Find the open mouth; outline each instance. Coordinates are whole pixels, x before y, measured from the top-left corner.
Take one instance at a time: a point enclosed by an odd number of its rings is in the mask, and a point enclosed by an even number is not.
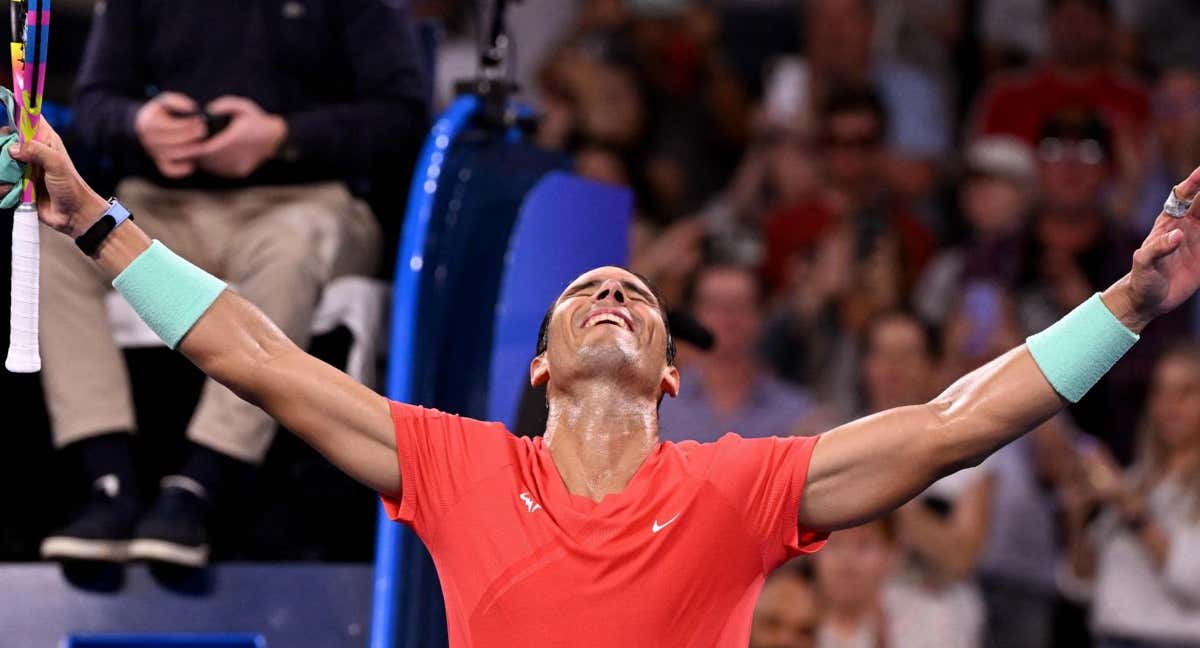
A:
[[[627,317],[617,311],[603,310],[591,314],[583,323],[582,328],[589,328],[594,326],[607,325],[617,326],[626,330],[632,330],[631,323]]]

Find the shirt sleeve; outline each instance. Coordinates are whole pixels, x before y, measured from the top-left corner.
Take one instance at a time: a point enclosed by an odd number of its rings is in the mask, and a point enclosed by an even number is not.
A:
[[[88,145],[108,153],[132,153],[142,151],[134,129],[136,113],[146,99],[147,73],[139,44],[145,39],[138,17],[141,7],[140,0],[111,0],[96,5],[95,14],[78,73],[75,87],[74,112],[78,126],[76,130]]]
[[[751,533],[760,540],[765,566],[769,570],[800,554],[815,552],[823,546],[828,534],[802,528],[799,524],[799,511],[812,453],[819,437],[774,437],[747,439],[729,433],[717,442],[717,451],[710,468],[709,479],[742,514]]]
[[[381,494],[385,510],[391,519],[409,525],[424,540],[434,533],[440,518],[476,483],[494,471],[517,461],[519,440],[508,432],[502,424],[483,422],[422,407],[392,402],[391,408],[401,480],[401,499]]]

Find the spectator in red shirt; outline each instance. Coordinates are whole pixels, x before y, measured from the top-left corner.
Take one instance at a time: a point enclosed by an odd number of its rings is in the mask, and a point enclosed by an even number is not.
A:
[[[885,240],[892,239],[899,245],[904,267],[903,285],[908,288],[932,255],[934,244],[933,236],[914,216],[905,204],[889,195],[885,188],[886,136],[888,129],[888,114],[882,100],[874,90],[864,87],[846,87],[833,92],[823,107],[820,131],[820,145],[827,171],[828,189],[824,197],[781,206],[767,218],[764,227],[768,244],[764,271],[774,289],[786,289],[795,255],[808,252],[836,226],[845,226],[854,232],[860,257],[870,254]]]
[[[934,237],[908,209],[907,205],[884,189],[885,136],[888,117],[876,93],[863,89],[842,89],[832,95],[823,112],[820,141],[828,175],[825,195],[779,208],[764,221],[767,245],[764,273],[782,307],[770,324],[766,339],[768,355],[778,375],[810,387],[826,403],[847,414],[854,410],[854,340],[873,316],[906,303],[913,286],[934,251]]]
[[[1148,91],[1140,82],[1122,72],[1113,58],[1113,15],[1110,0],[1051,0],[1050,29],[1051,50],[1048,60],[1032,70],[1002,76],[993,81],[977,105],[975,135],[1007,134],[1017,136],[1035,145],[1042,125],[1052,114],[1070,108],[1095,110],[1116,127],[1121,141],[1134,141],[1147,125],[1150,112]]]

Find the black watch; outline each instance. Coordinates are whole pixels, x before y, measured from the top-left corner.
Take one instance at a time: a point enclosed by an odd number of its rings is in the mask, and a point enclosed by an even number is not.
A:
[[[75,240],[76,246],[89,257],[94,257],[101,243],[119,226],[127,220],[133,220],[133,215],[115,198],[110,198],[108,208],[92,226]]]

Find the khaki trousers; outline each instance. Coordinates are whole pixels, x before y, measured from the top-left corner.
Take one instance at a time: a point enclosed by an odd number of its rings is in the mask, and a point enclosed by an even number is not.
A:
[[[121,182],[116,193],[141,228],[196,265],[232,284],[238,293],[256,305],[302,348],[309,342],[311,319],[323,286],[331,279],[346,274],[372,274],[379,259],[380,230],[365,203],[355,199],[341,182],[217,191],[165,189],[138,178]],[[69,238],[44,228],[41,240],[41,271],[40,334],[43,363],[42,379],[56,447],[102,433],[136,428],[127,370],[120,350],[114,342],[103,299],[112,288]],[[246,462],[261,463],[273,437],[275,424],[266,413],[208,379],[186,434],[194,441]]]

